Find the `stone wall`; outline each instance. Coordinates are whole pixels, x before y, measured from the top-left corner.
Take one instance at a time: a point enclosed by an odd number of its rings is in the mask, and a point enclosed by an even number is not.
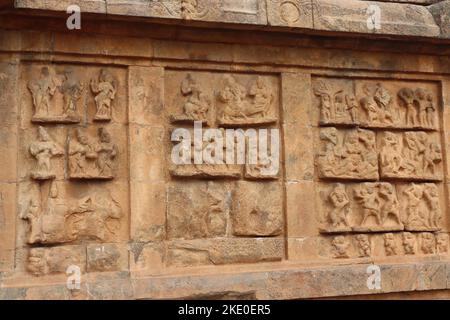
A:
[[[359,296],[437,290],[440,297],[448,293],[450,212],[448,202],[450,75],[448,35],[440,24],[449,1],[432,4],[421,0],[421,5],[380,3],[390,15],[377,36],[364,30],[366,1],[311,1],[317,5],[269,0],[265,1],[213,2],[206,13],[201,6],[186,16],[185,1],[173,1],[164,9],[145,1],[79,1],[84,12],[81,31],[66,31],[64,2],[15,1],[14,7],[5,0],[0,32],[0,187],[0,298],[5,299],[55,298],[60,299],[234,298],[277,299]],[[204,148],[172,138],[180,128],[190,133],[200,123],[203,135],[212,129],[270,130],[270,138],[279,135],[279,158],[254,164],[246,156],[241,164],[174,164],[173,150],[191,159],[196,151],[212,155],[227,149],[211,137]],[[367,286],[369,265],[380,266],[381,286],[375,289]],[[81,287],[74,289],[66,284],[74,269],[81,271]],[[295,10],[284,6],[295,6],[304,17],[294,19]],[[248,138],[243,149],[251,151]],[[268,166],[278,169],[267,174]]]

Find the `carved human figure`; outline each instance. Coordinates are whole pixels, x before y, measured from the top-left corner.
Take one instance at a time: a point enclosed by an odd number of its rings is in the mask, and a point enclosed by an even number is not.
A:
[[[35,110],[34,117],[45,117],[49,115],[50,109],[50,101],[55,93],[57,86],[57,82],[55,78],[51,75],[48,67],[42,67],[40,73],[39,79],[30,81],[28,87],[32,95],[33,99],[33,103]]]
[[[334,122],[342,122],[346,117],[345,111],[346,107],[344,104],[343,90],[339,89],[334,89],[327,83],[323,81],[319,81],[314,87],[314,94],[320,98],[320,115],[321,122],[325,123]],[[353,104],[352,106],[347,105],[347,108],[353,108]]]
[[[364,234],[360,234],[356,236],[356,238],[358,245],[359,256],[362,257],[370,257],[371,253],[371,242],[370,244],[369,236]]]
[[[361,106],[366,112],[369,123],[375,123],[379,121],[380,121],[380,116],[378,107],[376,102],[373,97],[366,92],[366,96],[360,99],[360,104]]]
[[[433,96],[431,92],[427,92],[426,97],[426,103],[425,101],[426,108],[425,106],[427,124],[429,127],[434,128],[436,127],[435,118],[435,114],[436,108],[433,102]]]
[[[422,165],[421,167],[424,151],[425,153],[426,147],[427,135],[423,132],[406,132],[404,134],[405,148],[403,149],[404,163],[405,167],[410,174],[419,174],[422,170]]]
[[[55,175],[52,170],[51,162],[51,158],[58,156],[63,155],[63,149],[55,142],[52,139],[48,133],[41,125],[38,129],[38,140],[30,144],[29,150],[30,154],[37,160],[37,164],[30,174],[33,179],[39,180],[43,180],[54,179]]]
[[[343,236],[337,236],[333,238],[332,243],[333,250],[333,254],[335,258],[349,258],[348,249],[350,245],[350,244],[347,239]]]
[[[260,117],[264,118],[269,115],[270,109],[273,99],[273,94],[266,81],[262,76],[258,76],[255,81],[253,85],[251,86],[249,92],[249,96],[253,99],[247,110],[246,115],[249,117]]]
[[[21,213],[20,218],[28,221],[30,225],[29,226],[29,231],[27,243],[31,244],[38,243],[42,240],[41,234],[42,216],[42,209],[40,201],[37,197],[30,197],[28,204],[23,212]]]
[[[403,160],[399,138],[396,134],[389,132],[385,132],[383,137],[381,150],[380,153],[381,167],[386,171],[393,174],[398,174],[403,165]]]
[[[449,235],[445,233],[440,233],[436,235],[436,242],[437,252],[441,254],[445,254],[448,253],[449,241]]]
[[[113,143],[110,135],[108,131],[104,128],[99,128],[98,133],[99,138],[99,142],[95,148],[98,156],[96,163],[98,171],[100,176],[105,177],[114,177],[114,169],[113,162],[118,154],[118,149],[117,145]]]
[[[225,104],[223,114],[223,118],[227,120],[239,119],[240,118],[246,118],[245,111],[245,100],[247,93],[246,88],[237,82],[235,78],[231,75],[224,75],[223,79],[224,85],[223,89],[218,96],[219,100]]]
[[[332,209],[330,212],[329,217],[331,221],[333,228],[345,227],[349,227],[350,225],[348,220],[348,216],[351,212],[350,201],[345,189],[344,185],[340,183],[337,183],[332,191],[329,196],[329,199],[332,205]]]
[[[69,68],[64,71],[63,75],[64,79],[62,85],[59,87],[60,91],[63,95],[64,104],[63,107],[63,115],[69,118],[78,118],[77,109],[76,105],[78,100],[79,100],[84,89],[83,85],[76,77],[74,73],[73,69]]]
[[[426,112],[427,106],[427,93],[425,89],[421,88],[417,88],[415,91],[415,103],[417,107],[418,111],[419,123],[422,126],[428,126],[427,115],[427,110]]]
[[[97,158],[97,154],[94,149],[94,147],[86,134],[82,129],[78,128],[75,133],[76,140],[71,140],[69,144],[69,150],[68,148],[69,158],[69,168],[71,176],[82,176],[88,174],[88,172],[92,170],[92,166],[89,164]]]
[[[417,111],[416,107],[414,103],[415,98],[415,94],[413,90],[409,88],[403,88],[398,92],[398,96],[400,99],[404,104],[406,108],[406,124],[412,126],[416,126],[417,122]]]
[[[347,94],[346,96],[345,94],[345,99],[347,108],[347,112],[350,114],[351,120],[354,124],[355,123],[358,121],[358,103],[356,98],[355,95],[351,94]]]
[[[188,98],[183,107],[185,115],[190,119],[195,120],[207,120],[207,114],[210,108],[210,100],[208,96],[202,92],[200,87],[189,73],[186,78],[182,82],[181,87],[181,91],[182,95],[188,97]]]
[[[423,166],[424,164],[423,170],[424,174],[428,174],[435,175],[436,173],[436,165],[440,163],[442,160],[442,154],[440,146],[436,143],[432,141],[427,141],[426,148],[424,152],[423,161]]]
[[[409,232],[404,232],[402,236],[402,242],[405,254],[410,255],[412,255],[416,253],[416,240],[415,235]]]
[[[422,186],[414,183],[412,183],[408,188],[404,190],[404,194],[406,198],[406,205],[407,203],[406,209],[408,218],[407,219],[407,226],[420,226],[424,223],[420,213],[419,206],[421,202],[423,195],[423,190]]]
[[[391,93],[386,89],[379,83],[376,86],[373,98],[377,105],[378,105],[379,115],[380,120],[384,123],[384,122],[388,121],[389,123],[393,123],[394,121],[394,115],[392,114],[391,105],[391,99],[392,101]]]
[[[427,184],[426,188],[424,188],[423,197],[427,204],[428,213],[428,217],[425,221],[427,227],[435,228],[439,228],[441,218],[439,200],[439,195],[437,187],[435,184]]]
[[[92,79],[90,85],[92,92],[97,95],[94,98],[96,106],[96,113],[93,120],[111,120],[111,106],[117,92],[117,85],[115,80],[112,74],[106,69],[102,69],[100,72],[99,79]]]
[[[364,226],[369,217],[374,216],[378,225],[381,225],[382,221],[380,213],[380,201],[374,185],[370,183],[364,183],[358,187],[354,189],[354,196],[361,204],[363,211],[363,218],[359,226]]]
[[[421,233],[419,236],[421,240],[421,249],[422,253],[427,254],[433,254],[435,251],[435,238],[433,234],[428,232],[423,232],[425,233]]]
[[[384,242],[385,252],[387,256],[397,255],[397,246],[394,235],[393,233],[387,233],[383,235]]]
[[[384,203],[381,209],[381,220],[383,225],[385,223],[389,216],[393,216],[399,225],[403,226],[400,217],[400,207],[399,203],[394,186],[389,183],[379,183],[379,194]]]

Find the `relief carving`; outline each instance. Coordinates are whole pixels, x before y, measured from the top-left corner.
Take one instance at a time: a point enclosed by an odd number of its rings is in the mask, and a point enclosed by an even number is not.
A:
[[[77,112],[77,103],[83,91],[83,85],[75,76],[72,69],[68,68],[61,75],[56,75],[54,71],[48,67],[41,67],[39,78],[28,82],[28,88],[32,95],[33,100],[34,112],[32,122],[51,123],[76,123],[80,122],[80,117]],[[63,103],[62,110],[62,114],[57,114],[56,108],[53,99],[58,92],[62,95]]]
[[[436,246],[434,234],[426,232],[425,233],[421,233],[419,236],[420,240],[420,244],[421,252],[424,254],[434,254],[435,252],[435,246]]]
[[[442,254],[446,254],[448,253],[449,245],[449,235],[445,233],[438,233],[436,237],[436,241],[437,253]]]
[[[363,183],[354,189],[354,197],[359,203],[361,208],[362,218],[359,226],[353,228],[354,230],[359,231],[403,230],[403,225],[400,218],[400,208],[395,189],[390,183]],[[391,218],[391,223],[387,223],[389,218]]]
[[[205,94],[200,86],[196,81],[191,74],[187,74],[186,78],[182,81],[181,86],[181,92],[182,96],[186,98],[183,107],[183,114],[179,115],[172,116],[172,122],[187,122],[200,121],[207,124],[209,118],[209,114],[211,111],[211,100],[209,96]]]
[[[207,15],[208,11],[209,11],[207,6],[203,7],[205,8],[200,8],[199,4],[199,0],[181,0],[180,14],[181,14],[182,19],[190,20],[193,19],[200,19]]]
[[[98,79],[92,79],[90,84],[91,90],[95,95],[96,113],[94,117],[94,121],[110,121],[111,119],[112,103],[116,95],[117,91],[117,82],[111,73],[105,69],[102,69]]]
[[[399,82],[390,81],[378,82],[367,80],[352,80],[335,78],[337,79],[319,79],[314,81],[313,88],[314,95],[317,97],[320,110],[319,122],[323,125],[331,124],[338,125],[358,125],[369,128],[399,128],[406,129],[419,128],[425,130],[435,130],[439,128],[436,119],[438,109],[435,100],[435,94],[430,86],[409,87]]]
[[[405,254],[408,255],[412,255],[416,254],[416,238],[414,234],[409,232],[404,232],[402,236],[402,242]]]
[[[223,86],[218,95],[218,100],[222,106],[218,120],[220,125],[237,125],[266,124],[275,123],[277,120],[274,114],[274,94],[272,89],[264,77],[258,75],[251,85],[249,89],[239,83],[233,75],[224,75],[222,79]]]
[[[332,243],[332,248],[333,256],[336,258],[349,258],[349,255],[348,250],[350,246],[350,242],[347,240],[345,236],[337,236],[333,238]]]
[[[384,242],[385,252],[387,256],[394,256],[398,254],[398,250],[396,241],[393,233],[387,233],[383,235]]]
[[[224,236],[227,228],[227,220],[230,210],[230,206],[231,192],[228,190],[213,182],[195,182],[182,188],[182,186],[176,186],[169,188],[169,196],[168,221],[168,236],[172,239],[193,239]]]
[[[361,179],[374,180],[378,179],[378,165],[375,141],[375,132],[362,129],[349,130],[345,132],[338,131],[336,128],[322,128],[320,132],[320,139],[324,149],[318,154],[318,160],[319,174],[321,178],[337,178],[363,180]]]
[[[407,186],[402,193],[404,194],[402,207],[407,217],[405,223],[405,229],[413,231],[436,231],[440,229],[440,222],[441,216],[439,200],[439,194],[437,186],[433,183],[421,184],[412,183]]]
[[[71,138],[69,144],[69,166],[70,178],[79,179],[112,179],[115,177],[116,163],[119,151],[117,146],[112,140],[112,138],[108,131],[104,128],[98,128],[98,140],[93,142],[83,129],[78,128],[75,132],[74,137]]]
[[[69,200],[60,198],[56,183],[51,183],[48,196],[46,200],[41,200],[41,193],[40,188],[32,190],[32,193],[19,218],[29,221],[29,230],[27,243],[32,244],[57,244],[75,241],[80,239],[103,240],[107,239],[107,235],[114,235],[118,227],[119,220],[122,216],[122,212],[119,204],[109,194],[101,193],[95,193],[79,200]]]
[[[358,117],[359,107],[355,96],[350,93],[345,93],[342,88],[336,88],[324,81],[318,81],[314,87],[314,94],[320,98],[320,124],[354,124],[358,123]]]
[[[326,232],[338,232],[351,231],[350,223],[348,217],[352,213],[352,209],[350,205],[350,200],[348,195],[344,184],[338,183],[334,187],[328,197],[328,201],[331,206],[331,210],[328,215],[330,224],[329,228],[322,229],[321,231]]]
[[[29,147],[29,151],[31,155],[35,158],[36,162],[35,166],[30,173],[31,178],[38,180],[45,180],[54,179],[56,176],[52,169],[52,163],[51,159],[55,157],[62,156],[64,152],[63,148],[56,143],[48,133],[46,129],[40,126],[38,129],[38,135],[37,140],[31,143]]]
[[[371,255],[372,250],[372,246],[368,235],[362,234],[360,234],[356,236],[356,241],[357,239],[359,257],[370,257]]]
[[[80,267],[81,271],[85,271],[86,258],[84,248],[80,246],[66,246],[62,247],[36,248],[31,248],[28,253],[27,268],[28,271],[35,276],[41,276],[53,274],[65,274],[69,265],[75,265]]]
[[[442,171],[441,167],[442,157],[442,153],[440,145],[436,140],[434,136],[429,135],[425,132],[406,132],[400,134],[389,132],[384,132],[381,144],[380,157],[381,174],[383,178],[405,178],[421,180],[438,180],[442,179]]]

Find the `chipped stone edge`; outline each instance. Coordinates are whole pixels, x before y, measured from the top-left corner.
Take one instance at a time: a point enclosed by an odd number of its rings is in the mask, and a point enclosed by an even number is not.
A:
[[[60,300],[71,300],[78,296],[88,300],[105,299],[183,299],[194,298],[199,299],[218,298],[232,296],[239,298],[244,297],[257,300],[264,299],[271,299],[275,300],[290,299],[341,297],[359,295],[425,291],[450,289],[450,261],[434,261],[418,263],[379,264],[381,271],[381,290],[369,289],[367,285],[368,274],[366,269],[370,264],[363,264],[319,267],[286,267],[269,271],[255,271],[236,273],[182,275],[168,275],[136,278],[125,271],[119,278],[106,278],[102,281],[97,278],[93,281],[82,282],[79,292],[70,292],[64,284],[43,285],[26,287],[5,287],[0,278],[0,300],[33,299],[42,295],[51,293],[50,298]]]

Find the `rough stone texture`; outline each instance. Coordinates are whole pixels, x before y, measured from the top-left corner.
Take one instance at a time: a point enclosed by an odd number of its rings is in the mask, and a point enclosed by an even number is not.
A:
[[[179,19],[186,21],[220,22],[247,25],[265,25],[303,29],[361,33],[366,34],[377,34],[428,37],[435,37],[440,35],[445,38],[449,38],[445,19],[448,15],[448,1],[432,0],[383,0],[379,1],[357,0],[315,0],[311,1],[297,0],[290,1],[280,0],[168,0],[158,1],[136,0],[116,0],[62,1],[50,0],[42,1],[20,0],[9,3],[17,8],[59,11],[66,11],[67,5],[79,5],[82,11],[99,14],[154,18]],[[373,10],[368,6],[375,6],[380,9],[381,17],[381,28],[369,28],[367,22],[373,14]]]
[[[432,290],[450,293],[449,230],[450,64],[445,22],[448,0],[433,4],[429,1],[273,1],[83,1],[82,12],[89,13],[80,32],[65,31],[65,12],[46,22],[49,11],[65,11],[66,2],[40,1],[15,1],[16,8],[29,9],[16,16],[14,9],[0,12],[0,233],[0,299],[152,299],[169,298],[228,299],[285,299],[388,295],[427,296]],[[228,148],[217,138],[232,129],[235,152],[241,146],[248,154],[236,163],[192,162],[199,153],[205,160],[215,158]],[[378,5],[382,10],[380,30],[367,31],[367,6]],[[373,265],[380,267],[381,288],[372,290],[368,286]],[[203,146],[178,134],[192,134],[200,123]],[[265,141],[271,151],[251,162],[250,152],[263,149]],[[74,289],[66,284],[80,271],[81,286]],[[121,16],[120,20],[104,19],[108,15]],[[261,128],[269,132],[266,142]],[[189,163],[175,162],[177,156]]]

